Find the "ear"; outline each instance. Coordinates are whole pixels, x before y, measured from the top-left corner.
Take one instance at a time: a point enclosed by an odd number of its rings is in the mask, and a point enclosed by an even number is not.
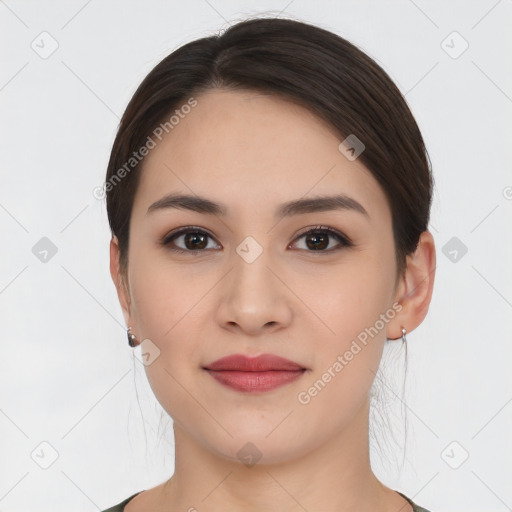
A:
[[[126,324],[131,325],[130,321],[131,319],[131,303],[128,283],[126,282],[127,276],[122,275],[120,271],[119,256],[120,254],[117,236],[113,236],[110,243],[110,271],[112,279],[116,287],[119,301],[122,309]]]
[[[388,339],[399,339],[402,335],[402,327],[408,332],[413,331],[423,320],[427,314],[433,292],[436,264],[435,244],[432,234],[427,230],[421,234],[417,248],[413,254],[406,256],[407,268],[397,288],[394,300],[402,305],[402,309],[388,324],[387,335]]]

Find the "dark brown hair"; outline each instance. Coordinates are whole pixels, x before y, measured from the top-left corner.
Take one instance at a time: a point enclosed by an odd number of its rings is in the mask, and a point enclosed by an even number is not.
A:
[[[366,146],[359,158],[383,188],[391,209],[398,279],[405,269],[407,255],[416,249],[420,235],[428,227],[433,183],[430,162],[420,131],[402,95],[386,72],[371,58],[345,39],[327,30],[299,21],[276,18],[248,19],[231,26],[221,34],[196,40],[182,46],[163,59],[144,79],[131,99],[121,120],[111,153],[106,175],[106,206],[111,232],[119,239],[121,272],[126,272],[128,261],[129,227],[132,208],[144,160],[132,164],[133,169],[126,169],[126,163],[146,142],[155,129],[173,114],[176,108],[202,92],[216,88],[251,90],[274,94],[302,105],[325,121],[339,133],[340,141],[353,134]]]

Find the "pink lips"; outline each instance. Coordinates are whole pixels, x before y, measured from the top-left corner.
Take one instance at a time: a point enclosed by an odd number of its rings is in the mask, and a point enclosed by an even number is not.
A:
[[[241,354],[229,355],[203,367],[212,377],[222,384],[238,391],[245,392],[252,392],[269,391],[293,381],[303,375],[307,369],[296,363],[281,357],[270,354],[266,354],[250,358]]]

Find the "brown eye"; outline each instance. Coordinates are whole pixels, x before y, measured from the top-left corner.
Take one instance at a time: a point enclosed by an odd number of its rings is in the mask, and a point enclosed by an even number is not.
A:
[[[329,245],[330,239],[329,241],[330,235],[325,233],[312,233],[305,236],[306,241],[306,245],[311,249],[317,250],[322,249],[326,249]]]
[[[219,245],[209,246],[209,240],[213,241],[213,237],[208,233],[198,228],[188,227],[169,234],[161,241],[162,245],[169,247],[170,250],[180,253],[189,253],[196,254],[220,247]],[[300,235],[296,240],[304,239],[306,245],[302,249],[308,252],[328,253],[333,252],[342,248],[354,245],[348,238],[332,228],[321,226],[317,226]],[[331,243],[334,238],[338,242],[337,246]]]
[[[187,253],[202,252],[208,248],[208,240],[213,238],[209,234],[201,230],[189,228],[186,228],[170,234],[165,237],[162,242],[162,245],[167,246],[174,251],[182,253]]]
[[[318,226],[309,230],[298,237],[297,240],[304,239],[305,241],[305,249],[309,252],[330,252],[338,249],[330,247],[330,242],[332,238],[336,239],[339,243],[338,245],[342,247],[348,247],[353,245],[347,237],[330,228],[321,226]],[[329,246],[330,248],[326,250]]]
[[[209,236],[201,233],[190,232],[192,233],[187,233],[183,235],[184,239],[184,244],[187,249],[193,250],[202,249],[206,248],[207,244],[207,237]]]

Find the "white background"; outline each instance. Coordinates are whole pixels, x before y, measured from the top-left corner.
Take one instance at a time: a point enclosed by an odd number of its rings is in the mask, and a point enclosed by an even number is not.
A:
[[[438,263],[432,304],[425,322],[408,336],[408,370],[403,404],[394,391],[383,415],[391,419],[392,431],[378,431],[384,447],[371,453],[378,478],[434,512],[511,511],[512,413],[511,367],[512,343],[512,185],[511,160],[512,122],[511,0],[449,1],[247,1],[193,0],[189,2],[72,0],[66,2],[1,0],[0,5],[2,64],[0,84],[2,154],[0,197],[1,254],[0,281],[1,346],[0,369],[0,511],[96,511],[113,505],[135,492],[155,486],[173,474],[172,424],[153,396],[142,367],[127,344],[124,321],[108,268],[109,232],[104,202],[93,198],[92,190],[102,183],[118,121],[140,81],[165,55],[190,40],[210,35],[236,21],[257,13],[290,17],[322,26],[350,40],[378,61],[404,93],[422,131],[432,160],[436,186],[430,228],[436,241]],[[398,369],[386,370],[386,379],[401,398],[403,353],[397,353]],[[32,250],[43,236],[51,240],[58,252],[45,263]],[[454,236],[468,248],[454,263],[442,250]],[[59,44],[55,52],[44,59],[30,46],[50,48],[52,38]],[[405,435],[400,410],[407,410],[407,442],[403,453]],[[46,469],[42,468],[55,450],[59,457]],[[453,59],[465,44],[455,31],[470,45],[464,53]]]

